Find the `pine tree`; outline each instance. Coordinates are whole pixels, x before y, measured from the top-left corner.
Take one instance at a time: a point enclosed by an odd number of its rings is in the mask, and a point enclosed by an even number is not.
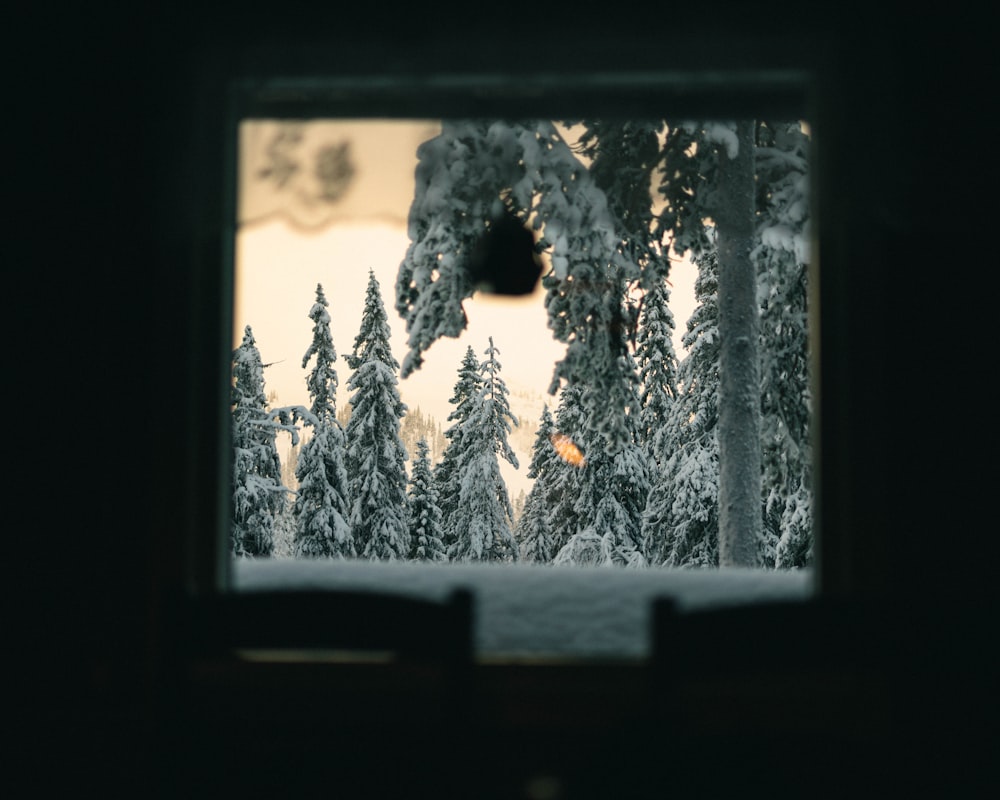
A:
[[[281,510],[275,519],[273,539],[272,557],[276,559],[289,559],[295,557],[295,547],[294,540],[297,523],[293,510],[293,501],[287,498]]]
[[[499,352],[491,336],[484,360],[480,365],[481,387],[461,431],[462,446],[457,465],[459,490],[458,505],[453,514],[451,533],[455,537],[448,554],[451,561],[518,561],[518,548],[511,531],[513,513],[507,489],[499,468],[498,455],[517,469],[519,462],[508,441],[512,423],[516,424],[507,400],[508,391],[500,375]]]
[[[433,482],[429,456],[429,447],[425,438],[420,438],[417,443],[408,493],[411,549],[409,555],[410,560],[447,561],[447,555],[441,536],[441,515]]]
[[[577,530],[555,555],[554,564],[599,565],[641,567],[646,563],[642,551],[641,523],[649,489],[649,472],[644,453],[638,441],[637,420],[638,396],[634,389],[623,416],[627,426],[628,440],[614,452],[608,452],[602,433],[585,424],[579,434],[581,450],[587,455],[576,480],[578,491],[573,508],[578,522]],[[635,375],[635,363],[629,356],[626,361]]]
[[[579,531],[581,524],[576,507],[576,501],[581,491],[582,468],[586,461],[586,454],[582,447],[582,436],[586,426],[585,416],[580,400],[582,391],[580,387],[567,384],[562,388],[555,416],[553,433],[549,440],[557,457],[550,460],[545,468],[546,482],[544,511],[547,515],[548,527],[551,533],[553,558]]]
[[[677,376],[678,362],[673,343],[674,319],[669,307],[669,290],[664,279],[655,283],[644,296],[637,335],[636,353],[641,389],[639,401],[639,437],[651,468],[661,469],[670,453],[665,437],[666,427],[677,392]]]
[[[777,547],[763,533],[761,455],[761,419],[759,344],[761,340],[754,287],[755,262],[750,250],[765,234],[773,239],[780,226],[762,227],[787,195],[786,186],[768,195],[758,191],[755,206],[755,132],[763,127],[754,121],[688,123],[588,121],[576,149],[591,162],[587,168],[550,122],[536,120],[517,124],[452,122],[418,151],[417,188],[410,216],[411,244],[397,279],[397,308],[408,324],[410,351],[404,362],[404,374],[419,367],[423,351],[441,335],[457,336],[467,324],[460,303],[476,289],[468,270],[471,251],[501,211],[527,221],[544,234],[537,247],[549,250],[552,269],[543,278],[550,325],[557,340],[567,343],[566,357],[557,364],[549,392],[554,394],[562,383],[578,386],[584,422],[600,440],[587,439],[593,464],[598,446],[613,456],[630,443],[634,421],[627,419],[632,383],[626,343],[636,346],[639,317],[634,291],[649,293],[667,276],[669,263],[663,241],[677,254],[718,252],[719,278],[727,288],[721,294],[720,405],[717,431],[722,559],[725,564],[756,565]],[[808,475],[795,467],[796,482],[788,480],[765,498],[770,517],[781,520],[786,496],[792,516],[800,522],[809,516]],[[664,205],[654,221],[649,187],[653,174],[662,176],[658,190]],[[666,456],[659,442],[646,442],[647,452],[661,467]]]
[[[361,323],[352,354],[347,360],[353,372],[347,386],[351,391],[351,415],[346,429],[349,494],[352,500],[350,521],[359,555],[374,560],[406,559],[410,551],[407,508],[405,467],[408,455],[399,435],[401,420],[407,411],[398,393],[397,372],[399,367],[390,350],[390,333],[378,282],[370,270]]]
[[[410,244],[396,282],[396,308],[407,323],[409,351],[403,362],[403,378],[421,365],[424,351],[440,336],[458,337],[468,324],[461,303],[476,290],[469,263],[478,243],[496,220],[513,216],[545,232],[538,248],[551,248],[552,272],[543,278],[551,327],[557,340],[567,343],[566,357],[557,364],[549,392],[554,394],[563,380],[589,387],[583,400],[588,425],[600,430],[610,453],[629,439],[623,415],[630,377],[622,356],[622,329],[634,327],[633,310],[625,301],[624,282],[636,280],[638,268],[624,252],[623,237],[604,194],[551,121],[534,120],[522,123],[475,121],[445,122],[441,135],[422,144],[417,152],[416,190],[409,217]]]
[[[321,285],[317,285],[315,302],[308,313],[313,322],[313,341],[301,360],[304,369],[312,358],[316,360],[306,382],[311,400],[309,424],[313,427],[313,435],[302,448],[296,467],[296,476],[299,486],[294,505],[294,512],[297,522],[295,536],[295,552],[297,556],[342,558],[356,556],[355,540],[349,523],[350,509],[348,478],[344,462],[345,436],[336,415],[336,397],[338,378],[334,365],[337,357],[330,331],[328,304]]]
[[[807,308],[808,304],[807,265],[809,259],[808,176],[808,137],[798,123],[763,123],[758,124],[756,157],[758,173],[759,243],[754,252],[758,273],[758,296],[761,301],[761,351],[762,477],[764,500],[765,540],[762,544],[761,563],[784,568],[808,566],[813,560],[810,423],[811,415],[809,381]]]
[[[455,542],[453,519],[459,503],[460,487],[458,468],[464,448],[462,438],[464,427],[471,415],[482,386],[478,360],[473,349],[469,345],[462,360],[454,390],[449,402],[454,407],[447,417],[451,425],[444,433],[447,444],[441,459],[433,473],[439,504],[442,514],[442,527],[444,543],[450,548]]]
[[[529,492],[526,499],[524,509],[515,527],[515,538],[518,543],[520,559],[523,563],[550,564],[554,555],[553,541],[542,493],[533,494]]]
[[[580,401],[586,427],[596,434],[590,441],[612,456],[631,442],[630,423],[625,419],[636,377],[628,358],[628,337],[635,326],[635,307],[628,299],[627,286],[639,279],[641,267],[631,259],[624,244],[626,236],[609,208],[607,198],[580,163],[553,170],[562,182],[558,192],[551,189],[539,198],[538,215],[545,218],[545,241],[553,242],[552,271],[543,276],[550,327],[556,339],[567,344],[566,356],[557,364],[549,392],[554,393],[561,381],[581,387]],[[572,213],[567,213],[563,203],[571,203]]]
[[[521,560],[527,563],[550,563],[555,553],[552,532],[549,522],[549,508],[552,476],[558,457],[552,443],[554,428],[552,415],[546,404],[541,416],[532,451],[532,455],[527,474],[533,482],[516,525],[515,536],[519,544]]]
[[[699,268],[695,288],[698,305],[689,320],[683,342],[688,353],[679,366],[679,393],[672,407],[666,431],[670,454],[661,472],[656,474],[643,516],[642,527],[643,549],[649,564],[677,567],[718,566],[718,509],[719,455],[717,433],[718,419],[719,359],[717,259],[713,250],[694,259]]]
[[[231,536],[231,550],[235,556],[259,557],[270,556],[273,548],[275,517],[281,512],[285,499],[285,489],[281,482],[281,466],[276,445],[276,426],[267,408],[262,362],[251,328],[248,324],[241,344],[233,353],[232,422],[233,454],[233,506]]]
[[[522,488],[516,497],[513,501],[513,517],[515,528],[522,515],[526,502],[526,492]],[[519,417],[519,427],[521,422]]]

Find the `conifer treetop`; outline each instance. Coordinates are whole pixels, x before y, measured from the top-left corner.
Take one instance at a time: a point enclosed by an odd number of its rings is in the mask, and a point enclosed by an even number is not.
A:
[[[315,363],[306,381],[312,402],[310,410],[317,419],[329,422],[336,422],[336,394],[338,386],[338,377],[334,366],[337,356],[330,331],[331,319],[328,310],[328,303],[321,284],[317,284],[315,301],[308,315],[313,321],[313,340],[302,359],[302,368],[305,369],[310,359],[315,358]]]

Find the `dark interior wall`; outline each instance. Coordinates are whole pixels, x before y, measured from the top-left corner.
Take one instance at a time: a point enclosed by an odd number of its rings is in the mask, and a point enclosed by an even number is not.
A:
[[[85,10],[24,20],[15,75],[11,189],[17,193],[7,319],[21,393],[35,418],[15,426],[11,447],[23,476],[9,496],[32,532],[15,540],[46,562],[21,593],[27,608],[32,694],[28,747],[56,740],[81,768],[104,763],[95,753],[110,747],[140,766],[149,755],[140,744],[155,686],[159,599],[184,575],[178,534],[206,513],[214,461],[210,392],[219,352],[203,308],[218,302],[214,273],[219,239],[223,90],[226,77],[297,59],[351,71],[506,68],[515,75],[539,62],[560,69],[705,63],[739,67],[805,61],[819,65],[826,101],[817,119],[822,250],[822,454],[824,578],[834,591],[960,608],[971,630],[992,616],[991,454],[993,337],[985,336],[996,253],[994,132],[987,119],[996,72],[989,25],[959,4],[946,16],[925,17],[845,3],[774,25],[762,10],[699,7],[695,12],[665,2],[568,17],[566,10],[502,7],[457,11],[410,5],[396,18],[386,8],[312,9],[299,16],[286,3],[240,15],[220,8],[140,5],[119,13]]]

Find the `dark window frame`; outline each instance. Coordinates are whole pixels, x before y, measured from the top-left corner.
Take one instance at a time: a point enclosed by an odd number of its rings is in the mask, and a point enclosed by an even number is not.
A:
[[[215,413],[208,416],[202,437],[217,443],[213,458],[202,465],[193,523],[190,527],[180,583],[189,595],[210,597],[230,592],[228,545],[229,498],[223,490],[214,495],[210,487],[225,487],[229,473],[228,383],[232,342],[234,245],[237,222],[237,149],[239,124],[242,119],[371,118],[440,118],[465,116],[574,118],[608,108],[608,114],[638,116],[660,107],[676,117],[733,118],[741,114],[806,119],[822,141],[823,98],[828,92],[829,74],[820,69],[820,50],[806,54],[799,44],[771,63],[762,58],[750,68],[736,68],[728,56],[707,67],[702,54],[689,66],[665,69],[642,65],[607,71],[585,69],[548,71],[525,68],[513,71],[464,70],[447,63],[405,70],[392,67],[368,73],[345,65],[349,59],[339,59],[340,70],[324,55],[291,57],[290,50],[272,50],[244,62],[256,64],[251,72],[215,62],[201,99],[218,127],[213,149],[220,164],[209,167],[210,149],[202,151],[205,172],[218,180],[210,206],[218,216],[216,258],[208,257],[206,266],[211,273],[198,326],[214,345],[207,363],[201,363],[203,384],[208,377]],[[814,578],[816,596],[839,594],[848,587],[842,560],[824,537],[823,496],[829,488],[822,482],[820,435],[822,426],[819,401],[814,408],[815,515],[816,559]],[[815,313],[812,324],[814,397],[820,398],[819,340],[823,333]],[[822,282],[816,250],[810,266],[811,306],[817,310]],[[822,163],[817,160],[812,171],[814,231],[819,232],[816,196],[822,181]]]

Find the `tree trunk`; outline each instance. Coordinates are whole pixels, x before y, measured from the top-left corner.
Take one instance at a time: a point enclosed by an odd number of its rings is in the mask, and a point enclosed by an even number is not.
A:
[[[754,229],[754,186],[753,121],[737,122],[738,151],[731,159],[724,146],[720,148],[719,203],[714,215],[718,231],[720,366],[719,435],[720,482],[719,487],[719,566],[757,567],[757,547],[762,527],[761,504],[761,484],[759,370],[759,318],[756,300],[755,270],[750,256]]]

